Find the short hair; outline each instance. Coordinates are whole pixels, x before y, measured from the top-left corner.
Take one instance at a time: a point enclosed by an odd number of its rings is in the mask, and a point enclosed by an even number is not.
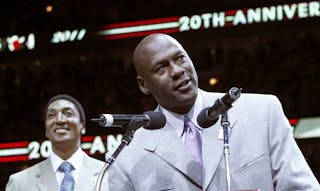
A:
[[[57,100],[66,100],[72,102],[75,106],[79,113],[80,117],[80,122],[84,123],[86,122],[85,113],[83,108],[79,101],[78,101],[73,97],[69,95],[65,94],[58,94],[58,95],[51,97],[45,107],[43,111],[43,121],[45,124],[46,118],[46,116],[49,105],[53,102]]]

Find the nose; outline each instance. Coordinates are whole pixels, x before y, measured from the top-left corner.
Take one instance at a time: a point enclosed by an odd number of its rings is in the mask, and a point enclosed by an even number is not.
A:
[[[60,113],[57,113],[56,119],[56,123],[62,123],[66,121],[66,119],[65,115],[59,112]]]
[[[171,78],[175,80],[177,79],[182,75],[184,74],[185,70],[182,66],[179,65],[172,62],[171,64],[170,62],[170,76],[173,77]]]

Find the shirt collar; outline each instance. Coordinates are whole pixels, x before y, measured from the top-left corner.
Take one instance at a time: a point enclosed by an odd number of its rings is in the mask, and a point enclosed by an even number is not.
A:
[[[183,114],[183,115],[172,112],[168,110],[167,110],[160,105],[159,106],[161,112],[165,115],[167,123],[174,128],[179,137],[182,135],[184,127],[184,116],[187,115],[195,126],[199,129],[203,129],[198,125],[197,121],[197,117],[198,115],[201,111],[203,107],[203,98],[198,88],[198,93],[194,104],[187,114]]]
[[[79,147],[75,153],[69,158],[65,161],[67,161],[72,164],[75,169],[75,170],[79,170],[81,166],[82,161],[85,155],[84,151]],[[50,156],[50,160],[52,165],[55,172],[57,172],[57,171],[59,167],[65,160],[64,160],[57,155],[56,153],[52,152]]]

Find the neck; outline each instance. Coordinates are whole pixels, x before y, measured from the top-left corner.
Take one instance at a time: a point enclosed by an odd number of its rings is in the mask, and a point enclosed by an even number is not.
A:
[[[65,143],[62,145],[59,144],[53,145],[52,149],[54,153],[55,153],[61,158],[64,160],[67,160],[68,159],[78,150],[79,146],[80,145],[77,145],[73,147],[66,147],[66,143]]]
[[[170,108],[166,108],[166,109],[175,113],[183,115],[188,113],[191,109],[193,106],[194,102],[190,103],[192,104],[188,104],[181,106],[174,107]]]

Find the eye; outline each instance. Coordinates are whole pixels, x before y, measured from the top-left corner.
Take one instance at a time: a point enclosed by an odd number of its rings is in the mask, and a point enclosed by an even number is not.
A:
[[[154,71],[155,73],[159,73],[160,74],[164,73],[165,69],[167,65],[162,63],[162,64],[157,65],[157,66]]]
[[[73,116],[73,112],[68,110],[68,111],[65,112],[65,115],[68,117],[72,117]]]
[[[47,119],[51,119],[55,117],[55,113],[48,113],[46,117]]]
[[[180,63],[184,63],[186,59],[185,55],[180,55],[177,57],[177,61]]]

